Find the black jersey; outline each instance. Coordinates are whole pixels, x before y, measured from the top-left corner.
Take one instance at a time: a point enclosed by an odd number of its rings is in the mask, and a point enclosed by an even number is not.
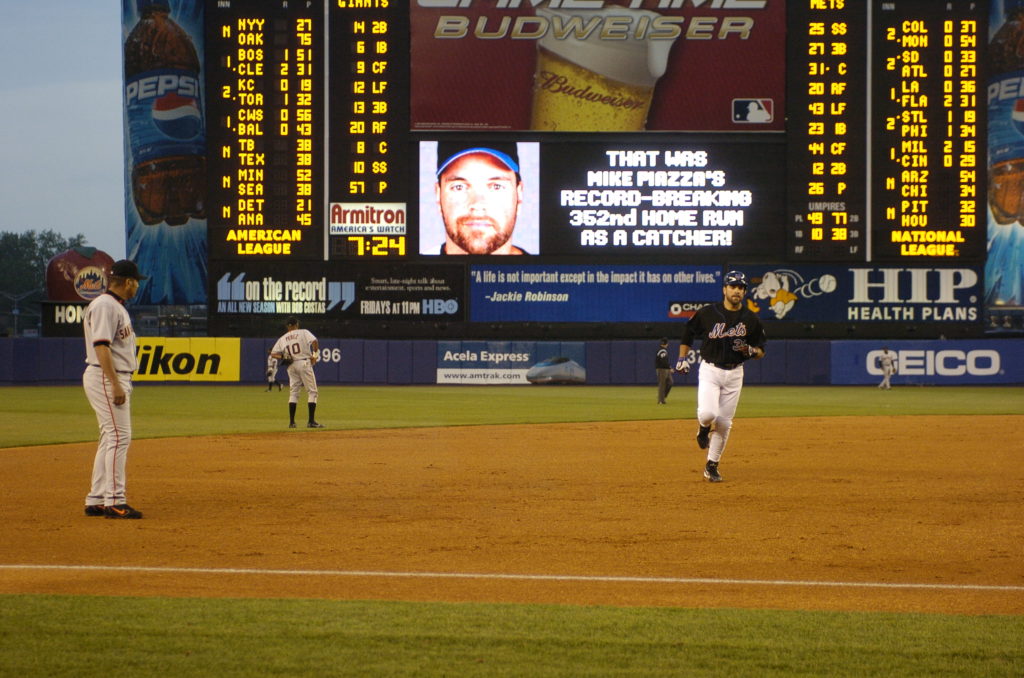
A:
[[[737,311],[727,310],[722,302],[706,305],[695,313],[683,329],[681,343],[693,348],[695,339],[702,339],[700,353],[702,360],[712,363],[734,365],[740,363],[749,358],[733,348],[741,341],[751,346],[763,348],[766,341],[766,336],[759,318],[744,305]]]

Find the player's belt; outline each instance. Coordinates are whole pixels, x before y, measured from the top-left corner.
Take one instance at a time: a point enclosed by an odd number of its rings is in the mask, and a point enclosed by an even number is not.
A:
[[[739,366],[741,363],[712,363],[712,365],[720,369],[727,370],[731,370]]]
[[[129,371],[115,370],[116,373],[121,374],[133,374],[133,371]],[[86,363],[90,367],[92,367],[102,369],[101,365],[97,364]]]

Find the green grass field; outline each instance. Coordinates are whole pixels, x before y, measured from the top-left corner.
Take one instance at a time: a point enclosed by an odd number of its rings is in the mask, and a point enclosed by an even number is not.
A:
[[[77,677],[94,674],[96,666],[127,677],[160,676],[175,678],[273,676],[321,678],[331,676],[493,677],[498,676],[774,677],[815,676],[862,678],[866,677],[1019,676],[1024,662],[1020,617],[954,617],[938,615],[702,610],[531,605],[437,604],[353,601],[102,598],[47,596],[0,596],[0,676]]]
[[[347,429],[591,421],[620,421],[693,418],[697,393],[692,383],[678,383],[665,407],[656,406],[656,387],[618,386],[323,386],[317,418],[331,429]],[[1017,387],[905,387],[882,393],[874,387],[837,387],[747,386],[743,392],[738,417],[958,414],[981,415],[1024,414],[1024,389]],[[262,386],[162,385],[136,384],[133,396],[133,431],[135,439],[192,435],[280,432],[287,423],[287,391],[264,392]],[[0,448],[18,446],[88,441],[96,439],[96,420],[80,386],[45,386],[41,387],[0,387]],[[300,400],[300,414],[304,413],[305,393]]]
[[[351,601],[130,598],[0,595],[0,676],[80,676],[109,671],[129,677],[256,676],[1024,676],[1024,617],[801,612]],[[655,387],[323,387],[318,418],[332,429],[693,418],[695,398],[693,386],[678,384],[665,407],[655,405]],[[987,387],[899,388],[883,393],[872,387],[746,387],[738,417],[959,414],[1024,415],[1024,389]],[[133,401],[135,438],[286,431],[286,392],[265,393],[260,386],[171,386],[140,384]],[[95,440],[95,420],[79,386],[0,388],[0,448]],[[4,554],[0,564],[17,562],[16,554]],[[303,430],[286,434],[317,435]]]

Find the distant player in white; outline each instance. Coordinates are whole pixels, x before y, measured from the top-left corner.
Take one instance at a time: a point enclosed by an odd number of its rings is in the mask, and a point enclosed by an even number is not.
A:
[[[896,355],[888,351],[887,347],[883,347],[882,353],[878,358],[879,366],[883,374],[883,378],[878,388],[885,390],[891,390],[890,380],[891,376],[897,372],[897,364]]]
[[[132,389],[131,375],[137,369],[135,337],[130,317],[123,304],[137,293],[140,280],[144,280],[135,263],[129,260],[120,260],[112,265],[106,292],[96,298],[87,306],[83,320],[87,365],[82,379],[86,395],[96,414],[99,430],[99,441],[93,467],[91,488],[85,502],[85,515],[112,518],[139,519],[143,514],[127,504],[125,474],[127,454],[132,435],[130,404]]]
[[[268,351],[267,361],[266,365],[267,391],[272,391],[273,386],[277,385],[279,392],[282,388],[282,384],[277,380],[277,372],[279,365],[279,360],[272,355],[270,351]]]
[[[290,316],[286,321],[287,333],[279,338],[271,350],[271,358],[283,360],[287,367],[290,388],[289,401],[289,428],[296,428],[295,415],[301,390],[304,386],[307,392],[308,416],[307,428],[324,428],[315,419],[315,412],[318,401],[318,391],[313,367],[316,363],[318,351],[318,340],[310,331],[299,328],[299,320]]]

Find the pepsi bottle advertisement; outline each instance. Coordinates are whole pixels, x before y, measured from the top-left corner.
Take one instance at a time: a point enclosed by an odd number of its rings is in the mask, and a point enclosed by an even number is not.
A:
[[[206,184],[206,145],[202,67],[203,61],[203,5],[201,0],[122,0],[123,53],[124,57],[125,201],[127,254],[149,278],[143,281],[135,301],[140,304],[206,304],[207,257]]]

